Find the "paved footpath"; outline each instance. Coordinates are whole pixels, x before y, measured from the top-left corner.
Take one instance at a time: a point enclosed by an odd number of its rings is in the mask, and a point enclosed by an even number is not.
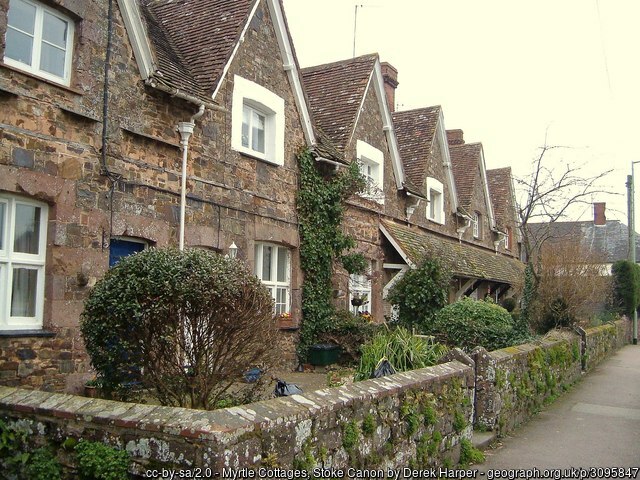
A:
[[[485,451],[487,461],[478,467],[480,471],[491,469],[595,467],[640,467],[640,345],[628,345],[621,349],[581,379],[576,386],[509,436],[501,440],[502,445]],[[640,473],[636,478],[640,480]]]

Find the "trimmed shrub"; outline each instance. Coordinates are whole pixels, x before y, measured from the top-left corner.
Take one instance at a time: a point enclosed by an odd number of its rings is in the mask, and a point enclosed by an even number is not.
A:
[[[273,302],[268,291],[242,262],[199,249],[184,250],[171,249],[150,249],[123,259],[96,284],[86,301],[82,317],[81,330],[93,366],[97,371],[104,391],[129,395],[131,390],[123,387],[139,382],[164,405],[211,409],[232,384],[241,378],[243,372],[254,366],[269,367],[277,356],[275,337],[277,332],[273,311]]]
[[[445,346],[434,342],[432,339],[415,336],[402,326],[394,329],[377,333],[373,338],[362,347],[362,356],[354,380],[358,381],[370,378],[378,363],[382,358],[386,358],[396,371],[399,372],[428,367],[436,364],[447,351]]]
[[[450,273],[439,261],[431,259],[425,259],[417,268],[407,271],[390,291],[386,301],[397,307],[397,323],[411,330],[415,329],[421,333],[429,333],[434,320],[436,312],[446,305],[451,277]]]
[[[441,309],[436,315],[432,333],[441,342],[452,347],[458,347],[469,350],[477,346],[482,346],[489,350],[494,350],[508,346],[513,343],[514,327],[513,319],[505,309],[491,302],[477,301],[470,298],[465,298]]]
[[[90,480],[125,480],[129,478],[128,471],[130,460],[129,456],[127,452],[107,445],[100,442],[84,441],[80,441],[75,448],[78,464],[78,469],[80,478]]]
[[[616,310],[629,316],[633,316],[633,311],[640,306],[640,266],[627,260],[622,260],[614,263],[612,267],[613,283],[613,306]]]
[[[361,356],[361,349],[363,345],[368,339],[372,338],[375,333],[385,326],[373,323],[361,315],[357,315],[345,310],[338,310],[332,318],[328,326],[328,330],[319,335],[318,343],[332,343],[341,346],[341,363],[354,363],[359,361]]]

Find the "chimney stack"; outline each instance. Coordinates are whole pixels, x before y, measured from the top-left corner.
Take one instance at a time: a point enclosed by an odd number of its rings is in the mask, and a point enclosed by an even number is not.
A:
[[[601,226],[606,225],[606,217],[605,213],[606,207],[606,202],[593,202],[594,210],[594,225],[598,225]]]
[[[387,102],[390,112],[395,112],[395,91],[398,85],[398,73],[397,69],[387,62],[381,62],[381,69],[384,85]]]
[[[463,130],[459,129],[455,129],[451,130],[446,130],[448,145],[461,145],[465,144]]]

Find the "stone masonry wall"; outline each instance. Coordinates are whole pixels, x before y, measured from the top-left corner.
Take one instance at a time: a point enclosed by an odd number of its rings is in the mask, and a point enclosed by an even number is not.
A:
[[[631,342],[631,322],[625,318],[612,323],[580,331],[582,337],[583,345],[583,370],[590,371],[609,355],[613,351]]]
[[[98,440],[127,449],[134,461],[135,471],[139,476],[148,468],[182,468],[209,467],[218,473],[223,468],[258,467],[309,469],[314,467],[383,469],[405,467],[424,467],[453,464],[459,460],[460,440],[472,436],[474,380],[473,367],[454,361],[433,367],[360,382],[351,385],[265,401],[244,406],[207,412],[187,409],[125,403],[38,391],[0,387],[0,408],[5,419],[11,423],[20,420],[20,425],[40,434],[29,436],[36,446],[47,443],[57,445],[69,438]]]
[[[581,360],[580,337],[569,333],[556,333],[538,342],[510,347],[488,353],[482,346],[473,350],[473,356],[476,363],[476,424],[497,432],[502,435],[514,430],[517,426],[526,421],[546,403],[552,400],[569,385],[576,381],[581,375]]]

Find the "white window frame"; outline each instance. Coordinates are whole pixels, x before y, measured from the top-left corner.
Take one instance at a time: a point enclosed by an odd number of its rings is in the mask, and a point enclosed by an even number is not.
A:
[[[280,166],[284,165],[285,100],[264,87],[235,74],[232,102],[232,134],[231,143],[233,149],[243,154]],[[265,153],[251,148],[251,141],[248,146],[243,146],[242,141],[243,113],[245,106],[265,116]]]
[[[11,3],[19,1],[32,6],[36,8],[36,12],[33,39],[31,64],[27,64],[9,57],[5,53],[3,60],[5,64],[54,82],[68,86],[70,85],[74,38],[75,30],[75,23],[71,18],[51,8],[33,0],[10,0],[9,11],[11,8]],[[62,77],[40,69],[40,64],[42,49],[42,37],[45,12],[67,23],[68,26],[65,50],[64,73]],[[7,25],[7,29],[13,29],[22,33],[29,34],[11,26]]]
[[[473,227],[473,237],[477,239],[481,238],[481,216],[478,212],[474,212],[473,217],[472,223]]]
[[[44,293],[48,213],[48,206],[43,203],[8,194],[1,193],[0,198],[0,203],[5,206],[5,213],[2,228],[2,240],[0,248],[0,330],[18,330],[41,329],[43,325]],[[35,315],[30,317],[11,316],[11,303],[13,279],[13,268],[26,267],[37,271],[35,311]],[[17,204],[40,208],[38,254],[33,254],[14,252],[15,217]]]
[[[274,302],[274,314],[279,315],[291,312],[291,250],[281,245],[263,242],[257,242],[255,245],[255,254],[254,258],[255,262],[254,270],[255,274],[269,290]],[[272,279],[262,279],[262,273],[263,255],[265,247],[272,247],[271,267]],[[282,251],[286,252],[286,262],[285,266],[286,272],[285,282],[277,280],[277,273],[278,257]],[[279,289],[286,289],[285,303],[278,303],[277,298],[277,293]]]
[[[509,227],[506,228],[506,233],[505,237],[504,246],[506,250],[510,250],[510,244],[511,228]]]
[[[426,185],[427,197],[429,202],[426,209],[426,216],[428,220],[443,225],[445,224],[444,199],[444,188],[443,183],[436,179],[431,177],[427,177]],[[432,192],[437,194],[434,199]],[[434,214],[436,215],[432,215],[432,209]]]
[[[367,311],[371,314],[372,288],[371,272],[373,271],[373,266],[371,261],[363,274],[349,274],[349,310],[354,314],[358,314]],[[350,302],[355,298],[355,294],[358,294],[362,299],[362,296],[366,296],[367,301],[363,305],[356,307]]]
[[[380,204],[384,204],[385,195],[384,194],[384,155],[382,151],[363,141],[357,139],[356,148],[356,154],[361,174],[364,176],[367,183],[367,190],[360,195],[363,197],[375,201]]]

